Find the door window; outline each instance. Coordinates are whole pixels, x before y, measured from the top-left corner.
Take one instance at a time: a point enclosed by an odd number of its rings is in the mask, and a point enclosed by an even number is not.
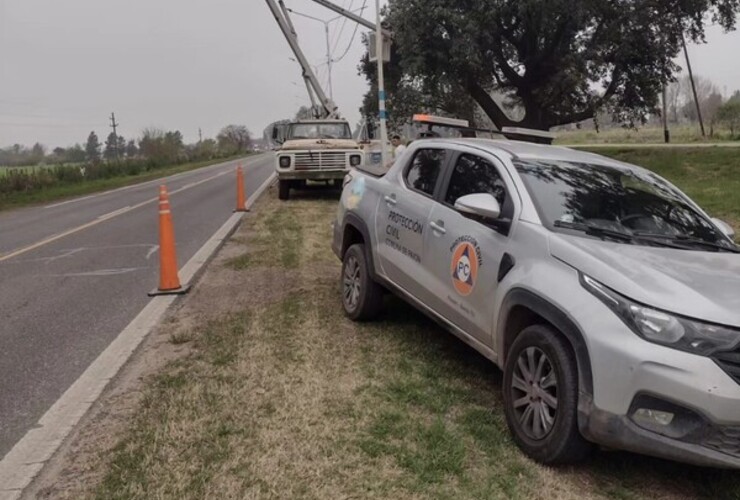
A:
[[[478,156],[467,154],[461,154],[457,161],[450,180],[444,202],[453,207],[458,198],[469,194],[488,193],[494,196],[501,207],[503,217],[510,218],[513,213],[513,204],[508,197],[504,181],[495,166],[488,161]]]
[[[409,188],[431,197],[434,193],[437,181],[446,157],[446,151],[442,149],[420,149],[416,153],[405,175],[406,182]]]

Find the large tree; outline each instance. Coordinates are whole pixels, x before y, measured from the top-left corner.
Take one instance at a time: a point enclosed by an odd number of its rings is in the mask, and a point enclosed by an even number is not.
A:
[[[704,41],[704,21],[709,19],[727,30],[734,28],[740,0],[391,0],[386,26],[392,30],[400,59],[393,84],[405,82],[427,93],[472,98],[496,126],[521,126],[543,129],[593,118],[600,109],[608,109],[619,122],[631,124],[640,121],[657,107],[659,92],[678,69],[673,60],[680,50],[682,36],[694,41]],[[519,106],[525,116],[517,122],[506,113],[506,105]],[[388,68],[393,80],[395,69]],[[493,99],[495,93],[504,99]]]

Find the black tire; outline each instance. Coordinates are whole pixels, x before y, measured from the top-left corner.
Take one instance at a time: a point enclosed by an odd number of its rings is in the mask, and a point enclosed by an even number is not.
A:
[[[364,244],[354,244],[344,253],[341,276],[342,296],[342,304],[346,315],[354,321],[368,321],[377,317],[381,311],[384,293],[382,287],[374,281],[370,275],[368,263]]]
[[[576,360],[570,345],[557,331],[547,325],[533,325],[523,330],[514,341],[507,356],[504,368],[503,395],[506,420],[515,442],[523,452],[538,462],[551,465],[573,463],[583,460],[591,451],[592,445],[580,435],[577,420],[578,390],[578,373]]]
[[[336,189],[341,189],[343,186],[343,179],[334,179],[333,182],[333,187]]]
[[[288,200],[290,195],[291,181],[287,180],[279,180],[279,200]]]

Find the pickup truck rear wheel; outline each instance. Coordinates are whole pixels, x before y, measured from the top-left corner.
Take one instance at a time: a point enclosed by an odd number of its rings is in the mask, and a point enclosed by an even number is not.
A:
[[[580,435],[577,422],[578,386],[578,372],[575,357],[569,344],[557,331],[547,325],[533,325],[521,331],[512,345],[505,362],[503,388],[504,406],[507,423],[517,445],[528,455],[541,463],[550,464],[572,463],[585,459],[593,446]]]
[[[288,200],[290,191],[291,183],[289,180],[279,180],[279,200]]]
[[[344,253],[342,269],[342,302],[346,315],[354,321],[366,321],[371,320],[378,316],[382,308],[383,296],[383,288],[372,279],[369,272],[369,267],[364,244],[354,244]]]

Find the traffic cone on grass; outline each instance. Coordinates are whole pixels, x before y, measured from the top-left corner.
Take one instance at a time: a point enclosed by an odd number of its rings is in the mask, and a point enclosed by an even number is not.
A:
[[[190,289],[190,285],[181,286],[178,274],[174,228],[172,218],[168,193],[165,185],[161,185],[159,195],[159,235],[160,247],[159,251],[160,257],[160,279],[158,288],[149,293],[149,296],[168,295],[178,295],[187,293]]]
[[[237,202],[235,212],[248,212],[247,202],[245,192],[244,174],[241,165],[236,168],[237,195]]]

